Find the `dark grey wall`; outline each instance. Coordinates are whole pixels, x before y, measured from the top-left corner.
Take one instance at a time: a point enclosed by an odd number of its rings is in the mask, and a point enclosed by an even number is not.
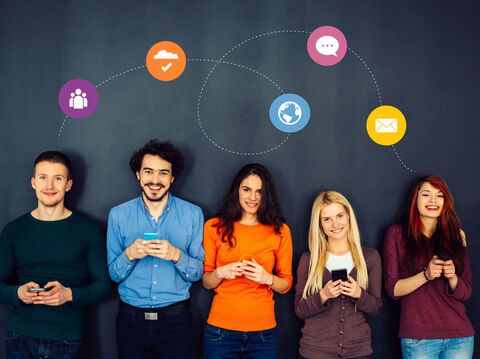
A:
[[[152,137],[171,141],[184,151],[188,159],[186,173],[175,182],[173,193],[201,205],[207,218],[212,215],[237,169],[252,160],[268,165],[275,177],[285,214],[294,237],[294,267],[305,248],[310,207],[315,195],[322,189],[334,188],[347,195],[357,212],[364,243],[381,250],[385,228],[394,220],[413,180],[421,174],[434,173],[446,178],[454,193],[460,217],[468,238],[474,276],[474,295],[467,303],[469,314],[478,331],[480,308],[472,304],[480,300],[478,274],[480,263],[478,238],[479,188],[478,93],[480,59],[478,13],[474,1],[332,1],[227,0],[209,1],[161,0],[139,1],[117,0],[48,1],[0,0],[0,169],[0,226],[35,207],[35,198],[29,184],[32,161],[39,152],[53,148],[66,151],[75,158],[76,180],[68,205],[92,216],[104,227],[109,208],[140,193],[127,165],[131,152]],[[144,64],[147,48],[161,40],[172,40],[182,45],[189,59],[219,59],[232,47],[253,36],[277,30],[312,30],[322,25],[333,25],[344,31],[350,47],[366,61],[375,77],[384,103],[402,108],[408,123],[407,136],[395,147],[404,167],[391,147],[379,147],[368,138],[364,129],[367,114],[380,103],[369,71],[350,51],[339,65],[327,69],[314,64],[305,52],[307,33],[280,33],[255,39],[236,49],[224,59],[262,72],[287,92],[299,93],[309,101],[313,115],[307,128],[291,137],[279,148],[265,154],[249,156],[232,154],[215,147],[203,134],[197,122],[197,98],[213,63],[188,61],[184,74],[177,80],[166,84],[153,79],[144,68],[121,75],[99,87],[100,102],[96,114],[85,120],[68,120],[57,138],[64,117],[57,105],[57,93],[64,82],[80,76],[96,84],[125,71]],[[272,100],[281,93],[269,81],[248,70],[220,63],[205,86],[200,109],[204,130],[217,144],[238,152],[259,152],[281,143],[285,136],[269,125],[268,109]],[[115,358],[114,322],[117,297],[88,311],[86,336],[87,358]],[[398,304],[385,297],[382,313],[370,319],[376,358],[400,357],[397,336]],[[295,358],[302,323],[293,315],[293,293],[276,297],[283,358]],[[202,332],[212,296],[197,283],[191,290],[196,324],[196,353],[200,359]],[[0,312],[4,324],[7,307]]]

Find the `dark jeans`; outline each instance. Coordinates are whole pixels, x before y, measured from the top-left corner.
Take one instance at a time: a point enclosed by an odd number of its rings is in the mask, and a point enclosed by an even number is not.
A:
[[[7,331],[5,335],[5,341],[6,355],[7,359],[37,359],[41,358],[56,359],[80,359],[82,343],[81,341],[70,341],[58,339],[41,339],[23,335],[13,332]]]
[[[205,342],[205,355],[206,359],[235,359],[239,358],[246,359],[274,359],[278,358],[278,354],[279,340],[276,328],[268,330],[247,332],[228,330],[217,327],[207,324],[205,331],[204,344]]]
[[[177,303],[163,308],[151,309],[146,310],[141,308],[134,308],[122,302],[121,301],[117,318],[117,341],[118,355],[120,359],[148,359],[152,358],[167,359],[188,359],[192,358],[192,322],[190,308],[185,302]]]

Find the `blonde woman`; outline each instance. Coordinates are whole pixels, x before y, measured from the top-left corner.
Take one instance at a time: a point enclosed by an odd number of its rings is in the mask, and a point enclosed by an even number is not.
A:
[[[377,250],[361,246],[359,230],[352,206],[342,194],[334,191],[324,191],[317,196],[312,207],[309,235],[309,251],[303,254],[298,265],[295,301],[295,309],[297,316],[305,321],[300,342],[300,357],[308,359],[349,358],[372,358],[372,353],[370,328],[365,319],[365,314],[373,315],[377,313],[381,306],[381,262]]]

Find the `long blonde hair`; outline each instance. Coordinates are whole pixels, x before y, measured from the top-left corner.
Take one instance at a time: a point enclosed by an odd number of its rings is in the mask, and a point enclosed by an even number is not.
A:
[[[344,196],[338,192],[334,191],[324,191],[317,196],[313,204],[312,208],[308,242],[310,254],[310,259],[308,277],[303,293],[303,298],[305,299],[319,292],[323,287],[322,281],[327,259],[327,255],[328,243],[327,238],[321,226],[320,220],[321,210],[332,203],[337,203],[343,206],[349,218],[349,230],[347,236],[348,243],[357,272],[357,283],[362,289],[367,289],[368,285],[368,274],[366,264],[361,246],[360,235],[355,215],[352,206]]]

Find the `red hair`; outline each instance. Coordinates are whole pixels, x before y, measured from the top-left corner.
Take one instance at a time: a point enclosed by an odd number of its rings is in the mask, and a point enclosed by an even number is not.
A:
[[[464,240],[461,235],[460,222],[454,208],[454,202],[452,194],[448,186],[444,180],[434,175],[429,175],[421,178],[414,184],[410,193],[409,206],[405,226],[407,241],[407,249],[408,255],[406,259],[411,268],[415,268],[420,260],[428,261],[429,249],[432,245],[427,245],[423,231],[423,226],[418,209],[417,201],[419,192],[422,185],[427,182],[435,188],[443,193],[444,199],[443,207],[437,225],[436,234],[438,234],[442,247],[450,254],[455,264],[456,270],[460,275],[463,271],[464,263],[463,259],[465,247]]]

